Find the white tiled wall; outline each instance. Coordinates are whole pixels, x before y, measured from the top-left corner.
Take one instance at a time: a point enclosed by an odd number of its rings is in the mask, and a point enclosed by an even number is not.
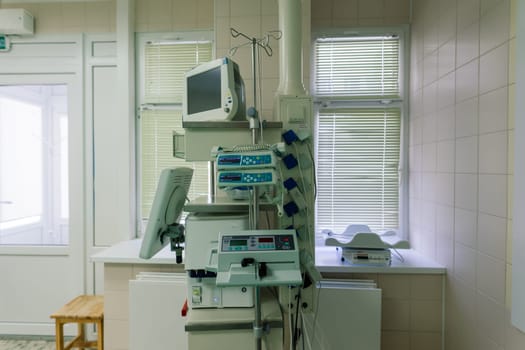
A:
[[[513,154],[514,48],[515,35],[512,10],[516,0],[414,0],[413,5],[411,72],[410,161],[410,233],[413,245],[448,267],[445,349],[459,350],[478,349],[525,349],[525,336],[509,324],[510,248],[511,196],[512,190]],[[434,125],[438,125],[438,138],[429,130]],[[438,194],[443,191],[453,194],[453,201],[447,201],[448,195]]]

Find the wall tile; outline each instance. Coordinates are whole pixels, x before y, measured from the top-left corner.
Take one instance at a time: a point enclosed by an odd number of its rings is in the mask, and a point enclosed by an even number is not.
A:
[[[276,0],[265,0],[261,1],[261,14],[264,16],[270,15],[273,16],[277,16],[278,14],[278,1]],[[314,1],[310,2],[313,6]],[[313,15],[313,10],[312,12],[312,17]]]
[[[449,1],[449,3],[445,10],[441,12],[439,19],[438,30],[438,45],[442,45],[448,41],[455,36],[456,32],[456,9],[454,1]],[[440,1],[440,4],[446,2]]]
[[[441,320],[442,322],[441,314],[442,308],[441,301],[411,300],[410,305],[410,324],[411,330],[422,331],[434,331],[436,332],[441,330]]]
[[[149,11],[148,14],[149,15],[148,22],[148,28],[150,31],[163,32],[170,31],[172,28],[172,22],[173,20],[171,14],[178,10],[172,8],[172,0],[153,0],[148,2]]]
[[[215,35],[215,45],[216,49],[220,49],[229,50],[231,46],[230,23],[229,17],[217,17],[216,20],[214,33]],[[221,56],[216,56],[219,57]]]
[[[486,14],[490,11],[494,9],[494,8],[502,5],[503,1],[501,0],[481,0],[480,5],[480,12],[482,16]]]
[[[479,63],[477,59],[472,61],[461,67],[456,70],[456,102],[460,102],[478,95],[478,69]]]
[[[499,344],[504,344],[505,340],[505,310],[502,304],[495,302],[493,299],[486,296],[481,293],[478,293],[476,298],[477,314],[477,325],[480,333],[484,334],[494,341]]]
[[[506,246],[507,240],[506,236],[507,228],[507,219],[491,215],[480,213],[478,216],[477,239],[478,247],[479,251],[501,260],[505,260],[506,252]]]
[[[438,109],[441,110],[441,109],[455,104],[455,73],[453,72],[442,77],[438,82],[438,86],[437,90],[438,96]]]
[[[479,96],[480,111],[479,116],[479,130],[480,134],[498,131],[502,131],[508,129],[508,112],[507,114],[509,98],[507,86]]]
[[[230,0],[230,14],[232,17],[243,16],[259,16],[261,7],[261,0]]]
[[[437,50],[438,48],[438,38],[439,28],[436,15],[437,11],[433,10],[430,7],[425,15],[423,27],[423,45],[424,55],[427,55]],[[436,2],[427,2],[427,6],[436,6],[439,4]]]
[[[117,320],[129,320],[129,295],[128,291],[105,291],[104,296],[104,315],[106,319]]]
[[[412,332],[410,335],[410,349],[415,349],[436,350],[442,350],[442,337],[440,332]]]
[[[459,208],[470,210],[477,210],[478,194],[478,174],[456,174],[455,185],[455,206]]]
[[[466,285],[470,287],[475,287],[476,275],[476,252],[475,250],[460,243],[455,243],[454,270],[454,276],[462,281]]]
[[[507,166],[507,151],[508,135],[506,131],[501,132],[479,135],[479,174],[506,174],[508,169]]]
[[[81,32],[85,29],[86,21],[85,3],[81,2],[76,3],[62,3],[62,12],[63,18],[62,20],[65,31],[76,31]]]
[[[385,11],[385,16],[396,18],[404,18],[408,19],[410,12],[410,0],[390,0],[384,1]]]
[[[477,217],[477,212],[475,211],[468,210],[457,208],[455,210],[454,233],[455,240],[471,248],[476,248]]]
[[[406,300],[387,299],[382,301],[382,319],[381,317],[382,328],[380,328],[384,331],[397,330],[401,331],[405,331],[410,329],[410,302]]]
[[[506,320],[505,335],[506,333],[505,342],[505,350],[521,350],[525,341],[525,332],[522,332],[515,327],[511,325],[509,318],[507,315]]]
[[[62,33],[62,22],[63,18],[62,11],[62,3],[50,3],[39,8],[38,17],[35,18],[35,33]]]
[[[437,101],[438,93],[437,95],[438,87],[437,83],[431,83],[423,88],[423,112],[425,117],[436,112],[437,110]]]
[[[437,182],[436,186],[437,190],[436,191],[436,196],[435,200],[437,204],[452,206],[454,205],[454,173],[436,173],[436,182]]]
[[[424,66],[423,75],[423,83],[425,86],[432,83],[437,79],[438,75],[438,50],[434,50],[429,53],[423,58],[423,68]],[[425,50],[427,50],[427,46],[425,46]]]
[[[384,16],[384,5],[382,0],[359,0],[358,8],[359,14],[359,18],[376,18]]]
[[[479,19],[480,4],[480,0],[458,0],[457,5],[457,20],[458,30],[464,28],[468,26]]]
[[[455,129],[456,137],[460,137],[473,136],[478,134],[478,98],[476,97],[464,101],[460,103],[456,104],[456,108],[455,115],[456,113]]]
[[[410,295],[410,278],[408,275],[388,274],[383,274],[378,276],[378,286],[382,291],[382,298],[391,299],[409,299]]]
[[[410,276],[410,295],[411,299],[424,300],[428,300],[441,301],[443,295],[442,290],[442,285],[443,283],[441,275],[417,275],[415,274]]]
[[[482,253],[478,253],[476,266],[477,272],[476,282],[478,291],[493,299],[500,304],[504,304],[505,300],[505,264],[504,260],[496,259]]]
[[[508,83],[508,44],[504,44],[480,57],[480,61],[479,88],[480,94],[499,88],[506,86]]]
[[[229,17],[230,15],[230,0],[215,0],[215,4],[214,9],[215,13],[215,17]],[[268,0],[264,2],[271,2]]]
[[[455,169],[455,142],[452,140],[442,141],[437,143],[437,166],[436,170],[439,172],[447,172],[452,173]]]
[[[422,151],[422,170],[426,172],[434,172],[436,171],[436,167],[437,147],[436,143],[426,143],[428,144],[423,144]]]
[[[478,57],[479,53],[479,23],[480,22],[476,21],[465,28],[459,31],[457,35],[456,54],[456,66],[459,67]]]
[[[333,5],[334,7],[333,1],[317,0],[311,0],[311,6],[312,20],[323,20],[328,21],[331,23],[333,11]],[[264,3],[267,0],[263,0]]]
[[[439,141],[446,140],[453,140],[455,137],[455,106],[453,105],[448,107],[437,112],[437,138]]]
[[[173,15],[172,30],[193,28],[197,27],[197,13],[198,5],[197,1],[179,0],[173,5],[172,11]],[[150,21],[155,19],[150,14]]]
[[[421,170],[421,160],[422,146],[420,145],[417,145],[410,147],[411,151],[409,153],[409,168],[411,172],[420,172]]]
[[[132,273],[132,266],[125,266],[118,264],[106,264],[104,271],[104,282],[105,290],[110,291],[128,291],[129,287],[128,284],[130,279],[134,276]]]
[[[115,2],[85,2],[86,20],[86,31],[92,33],[99,32],[104,33],[113,32],[116,24],[116,6]],[[137,16],[140,7],[137,7],[142,3],[136,3],[137,12]],[[141,25],[143,22],[137,23],[135,24]],[[144,19],[145,23],[148,20]],[[136,16],[136,21],[138,19]]]
[[[444,232],[438,230],[436,240],[436,258],[435,256],[436,261],[446,267],[447,271],[453,271],[454,265],[454,242],[453,238],[441,236],[441,232]]]
[[[460,138],[456,139],[456,156],[455,160],[456,162],[455,169],[457,173],[476,173],[478,170],[478,136],[472,136],[468,137]]]
[[[410,95],[410,111],[409,116],[410,120],[415,119],[422,116],[423,112],[423,90],[421,89],[416,89],[418,90],[413,90],[413,91]]]
[[[481,17],[480,24],[480,54],[483,54],[492,49],[506,42],[509,38],[509,31],[510,29],[508,24],[510,20],[510,0],[504,0]]]
[[[424,117],[422,119],[422,142],[423,144],[432,143],[436,142],[437,138],[437,115],[434,113],[430,114],[428,114]]]
[[[214,26],[214,0],[198,0],[198,4],[197,9],[198,9],[197,18],[197,28],[206,29],[210,28],[211,30]]]
[[[494,215],[505,218],[507,215],[507,175],[479,175],[479,211],[483,213]]]
[[[353,21],[357,21],[359,13],[359,5],[358,7],[359,0],[352,0],[348,1],[342,0],[334,0],[333,3],[332,14],[332,18],[335,20]]]
[[[454,236],[454,222],[455,210],[453,206],[441,205],[436,205],[436,232],[438,237],[453,238]]]
[[[381,336],[381,350],[398,350],[409,349],[410,345],[410,333],[407,331],[382,331]]]
[[[104,329],[105,333],[104,342],[104,348],[109,349],[129,349],[129,323],[125,321],[117,320],[106,319],[104,322]]]

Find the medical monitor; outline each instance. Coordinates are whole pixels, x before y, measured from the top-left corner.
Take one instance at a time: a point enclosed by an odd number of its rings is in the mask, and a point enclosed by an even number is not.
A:
[[[160,176],[145,233],[143,239],[139,256],[145,259],[149,259],[170,242],[170,234],[179,229],[178,223],[183,209],[193,174],[193,169],[184,167],[163,169]]]
[[[246,111],[244,83],[240,74],[238,65],[232,60],[228,58],[220,58],[200,65],[194,68],[185,74],[184,84],[183,109],[183,122],[202,121],[215,121],[244,120]]]

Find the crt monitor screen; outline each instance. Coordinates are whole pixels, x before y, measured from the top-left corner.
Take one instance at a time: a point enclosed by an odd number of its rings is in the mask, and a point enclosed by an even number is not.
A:
[[[193,114],[209,110],[217,109],[221,107],[221,67],[217,67],[187,78],[187,95],[188,113]]]

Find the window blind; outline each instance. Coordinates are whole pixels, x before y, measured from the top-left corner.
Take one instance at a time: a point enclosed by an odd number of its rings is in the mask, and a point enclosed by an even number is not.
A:
[[[193,168],[194,172],[188,196],[191,200],[200,195],[204,195],[208,193],[208,162],[186,162],[185,160],[173,157],[172,150],[172,132],[175,131],[179,133],[183,133],[182,122],[182,114],[180,110],[144,110],[141,114],[141,137],[142,135],[141,150],[142,208],[142,218],[148,218],[151,206],[154,198],[157,185],[162,169],[170,167],[179,167],[181,166]]]
[[[320,111],[318,122],[317,181],[317,199],[316,206],[318,231],[322,229],[330,229],[336,232],[341,232],[350,224],[368,224],[372,230],[398,229],[399,183],[400,132],[401,113],[399,108],[350,108],[337,110],[325,109]]]
[[[162,42],[158,43],[147,43],[145,47],[145,82],[144,103],[181,103],[182,99],[184,82],[183,77],[186,72],[197,65],[212,60],[212,46],[211,42],[183,42],[177,43]]]
[[[399,71],[399,37],[348,37],[346,38],[328,38],[318,39],[315,44],[315,53],[316,67],[315,74],[316,96],[339,98],[343,97],[350,98],[373,98],[390,99],[399,98],[400,94]]]
[[[141,210],[142,218],[148,218],[150,210],[154,197],[160,173],[164,168],[171,167],[186,166],[194,169],[192,181],[188,196],[191,200],[208,192],[208,162],[189,162],[173,157],[173,141],[172,136],[174,131],[180,134],[184,133],[182,126],[182,108],[174,106],[169,108],[157,109],[146,109],[141,112],[140,124],[141,130]],[[146,104],[170,104],[175,105],[182,103],[184,83],[183,78],[186,72],[197,65],[212,60],[212,43],[207,41],[193,41],[191,42],[150,42],[145,44],[144,51],[144,94],[142,102]]]

